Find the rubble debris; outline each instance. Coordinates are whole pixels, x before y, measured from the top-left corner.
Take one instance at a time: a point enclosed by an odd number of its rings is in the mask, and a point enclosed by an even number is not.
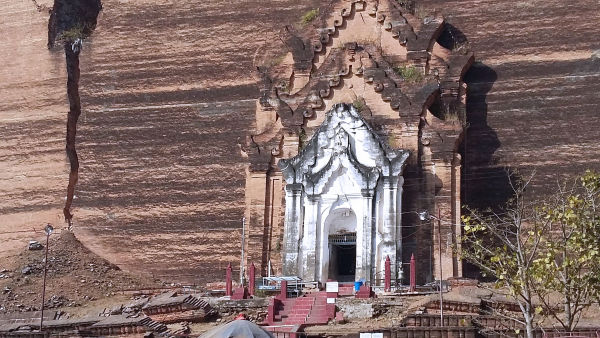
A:
[[[47,270],[47,295],[63,296],[64,299],[55,298],[50,306],[61,306],[72,307],[86,304],[91,301],[113,295],[121,290],[130,289],[137,289],[145,285],[140,279],[123,272],[115,265],[99,257],[81,244],[73,233],[64,231],[50,237]],[[40,293],[43,282],[44,261],[45,251],[23,250],[15,258],[11,266],[3,265],[0,271],[0,313],[23,311],[27,308],[40,307]],[[85,280],[85,285],[80,281]]]
[[[188,322],[183,322],[175,324],[171,327],[171,331],[174,335],[178,336],[179,335],[187,335],[191,333],[191,330]]]
[[[148,303],[149,298],[144,297],[139,299],[138,299],[133,302],[123,306],[122,313],[131,315],[133,314],[137,314],[141,312],[143,307]]]
[[[28,250],[41,250],[43,249],[43,245],[37,241],[33,240],[30,240],[28,246]]]
[[[57,308],[61,307],[66,305],[73,304],[69,299],[61,295],[52,295],[46,302],[44,306],[48,309]]]

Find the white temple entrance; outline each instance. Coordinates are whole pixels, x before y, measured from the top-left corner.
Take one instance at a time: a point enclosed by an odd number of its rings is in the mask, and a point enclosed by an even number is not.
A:
[[[327,113],[325,120],[299,154],[293,158],[280,160],[279,165],[286,183],[286,212],[284,226],[284,253],[283,272],[287,275],[297,275],[308,281],[326,281],[330,279],[363,280],[369,283],[383,272],[385,259],[389,256],[392,262],[392,278],[396,279],[401,263],[401,201],[403,180],[401,176],[409,151],[392,149],[377,135],[355,109],[351,105],[339,104]]]

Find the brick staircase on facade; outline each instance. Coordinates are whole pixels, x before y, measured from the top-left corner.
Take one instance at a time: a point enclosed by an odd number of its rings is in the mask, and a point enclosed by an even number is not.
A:
[[[289,298],[285,299],[273,298],[269,307],[266,323],[270,325],[303,325],[307,324],[311,325],[326,324],[335,317],[335,304],[327,304],[327,292],[315,292],[296,298]]]

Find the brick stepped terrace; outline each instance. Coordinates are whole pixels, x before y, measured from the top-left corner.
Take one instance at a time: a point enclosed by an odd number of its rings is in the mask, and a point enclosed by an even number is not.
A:
[[[403,319],[401,327],[394,328],[390,330],[390,337],[399,338],[443,337],[458,337],[470,338],[481,337],[496,338],[513,336],[516,329],[524,331],[524,326],[514,320],[499,316],[491,315],[463,314],[445,314],[443,320],[443,326],[440,325],[441,319],[439,314],[412,314]],[[565,337],[566,333],[556,331],[556,328],[538,328],[534,333],[534,337],[550,338],[556,336],[561,337]],[[577,332],[572,332],[569,336],[576,337],[598,337],[600,331],[600,327],[583,327]]]
[[[215,313],[211,306],[206,301],[191,295],[178,295],[175,293],[166,293],[152,298],[142,309],[145,315],[149,316],[155,321],[168,324],[184,320],[190,322],[194,322],[201,321]]]

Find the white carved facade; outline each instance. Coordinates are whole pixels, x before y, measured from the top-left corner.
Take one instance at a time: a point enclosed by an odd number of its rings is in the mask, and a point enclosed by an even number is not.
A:
[[[402,248],[401,223],[401,202],[403,179],[402,174],[409,152],[390,148],[372,129],[352,105],[339,104],[326,114],[325,120],[299,154],[293,158],[280,160],[279,165],[286,183],[284,234],[283,245],[283,273],[287,275],[298,275],[306,281],[325,281],[336,278],[334,269],[353,272],[351,279],[369,282],[383,278],[385,258],[389,256],[392,263],[392,279],[396,278],[401,267]],[[339,250],[333,239],[347,238],[355,239],[355,246],[349,245]],[[339,266],[349,262],[355,263],[355,267]],[[340,255],[356,255],[350,259],[337,257]],[[334,264],[332,255],[336,256]]]

